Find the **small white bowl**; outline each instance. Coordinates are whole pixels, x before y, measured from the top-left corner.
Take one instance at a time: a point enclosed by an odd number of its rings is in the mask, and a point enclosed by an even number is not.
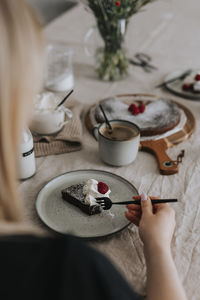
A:
[[[30,128],[32,132],[37,134],[44,135],[49,135],[54,134],[58,132],[62,129],[65,124],[67,124],[72,117],[72,112],[68,109],[62,105],[57,108],[56,109],[56,105],[60,102],[53,93],[45,93],[38,96],[34,104],[34,109],[31,123]]]

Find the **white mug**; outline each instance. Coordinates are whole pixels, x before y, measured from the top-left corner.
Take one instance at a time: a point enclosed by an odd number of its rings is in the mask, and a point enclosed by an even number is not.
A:
[[[103,123],[100,125],[95,127],[93,131],[94,135],[98,141],[99,145],[99,151],[101,159],[106,163],[110,165],[116,166],[120,166],[127,165],[133,162],[136,158],[138,152],[140,140],[140,131],[139,127],[135,124],[128,121],[122,120],[112,120],[108,122],[110,122],[111,126],[115,124],[117,124],[134,129],[135,133],[135,135],[127,140],[114,140],[103,135],[103,130],[107,127],[107,123]]]
[[[34,112],[32,117],[32,121],[30,127],[31,131],[37,134],[46,135],[54,134],[58,132],[62,129],[65,124],[67,124],[72,117],[72,111],[63,106],[60,106],[59,108],[55,110],[37,111]]]

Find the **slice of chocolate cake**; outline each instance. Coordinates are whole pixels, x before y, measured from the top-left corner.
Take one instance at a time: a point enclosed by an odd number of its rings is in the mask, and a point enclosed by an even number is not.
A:
[[[96,214],[101,213],[102,210],[100,205],[98,204],[94,204],[88,205],[90,204],[85,203],[85,196],[83,192],[83,190],[84,184],[80,183],[80,184],[73,185],[64,189],[61,191],[62,195],[62,198],[66,201],[76,206],[80,209],[85,213],[89,215],[93,215]]]

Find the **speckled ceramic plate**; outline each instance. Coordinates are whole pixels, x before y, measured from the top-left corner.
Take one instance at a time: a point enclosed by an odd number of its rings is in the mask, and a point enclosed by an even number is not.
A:
[[[61,190],[74,184],[82,183],[92,178],[104,182],[110,187],[111,191],[110,197],[113,202],[118,201],[125,201],[132,200],[133,196],[138,194],[137,190],[130,182],[119,176],[105,171],[97,170],[78,170],[62,174],[48,182],[39,192],[36,199],[36,210],[41,220],[51,229],[62,234],[66,234],[68,233],[83,238],[95,238],[107,236],[115,233],[123,229],[129,225],[129,221],[124,217],[125,206],[121,205],[113,205],[111,209],[96,215],[89,216],[85,214],[78,208],[64,201],[61,196]]]
[[[182,88],[183,80],[176,80],[176,81],[169,83],[165,85],[168,90],[173,93],[181,97],[193,100],[200,100],[200,93],[196,94],[189,91],[183,91]],[[185,72],[185,70],[178,70],[171,73],[166,76],[164,81],[167,81],[174,78],[179,76]]]

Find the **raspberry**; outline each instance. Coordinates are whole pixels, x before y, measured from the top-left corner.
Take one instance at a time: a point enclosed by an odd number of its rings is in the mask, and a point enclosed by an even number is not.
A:
[[[139,107],[134,104],[130,104],[128,110],[134,115],[136,115],[140,113],[140,111]]]
[[[120,1],[116,1],[115,4],[116,6],[120,6],[121,4],[121,2]]]
[[[145,111],[146,107],[144,104],[140,104],[139,107],[140,113],[143,113]]]
[[[98,185],[98,192],[102,194],[106,194],[108,192],[109,188],[105,183],[101,182],[99,182]]]
[[[136,106],[135,104],[134,104],[130,104],[128,109],[131,113],[133,110]]]
[[[193,88],[192,84],[183,84],[182,89],[185,91],[189,91]]]
[[[134,115],[138,115],[140,112],[140,111],[139,107],[135,106],[132,111],[133,116]]]
[[[195,79],[196,81],[200,81],[200,74],[198,74],[200,73],[196,74]]]

